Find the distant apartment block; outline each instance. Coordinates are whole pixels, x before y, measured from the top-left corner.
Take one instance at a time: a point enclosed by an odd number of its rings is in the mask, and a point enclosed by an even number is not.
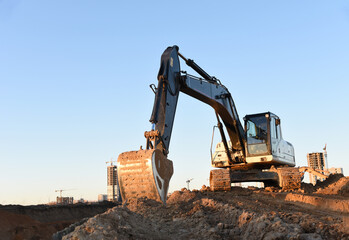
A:
[[[327,169],[330,174],[343,174],[344,176],[343,168],[336,168],[332,167],[332,168]]]
[[[85,200],[82,198],[81,198],[77,200],[72,201],[74,202],[74,204],[85,203]]]
[[[109,200],[108,199],[106,194],[99,194],[98,197],[98,202],[101,202]]]

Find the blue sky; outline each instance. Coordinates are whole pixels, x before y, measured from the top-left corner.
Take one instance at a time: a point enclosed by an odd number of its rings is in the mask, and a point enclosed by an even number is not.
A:
[[[210,74],[219,78],[232,94],[241,119],[247,114],[269,111],[276,113],[282,120],[283,137],[295,146],[297,166],[306,166],[306,152],[321,151],[327,142],[329,166],[343,167],[345,175],[349,174],[349,161],[347,152],[349,131],[346,122],[348,118],[349,38],[349,3],[345,1],[90,1],[40,1],[0,0],[0,204],[35,204],[53,201],[57,195],[55,189],[76,189],[62,194],[95,201],[98,194],[106,193],[106,161],[124,151],[135,150],[146,143],[142,133],[151,127],[149,122],[154,95],[148,86],[155,83],[161,55],[167,46],[178,45],[183,55],[194,60]],[[210,107],[181,93],[179,100],[170,149],[169,158],[173,160],[175,173],[171,182],[171,191],[184,187],[187,179],[194,178],[190,187],[198,188],[208,183],[212,126],[216,124],[214,112]],[[182,70],[189,70],[183,63]]]

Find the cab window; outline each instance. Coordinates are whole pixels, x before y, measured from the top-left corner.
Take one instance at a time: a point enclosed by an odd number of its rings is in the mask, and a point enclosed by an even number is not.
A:
[[[267,118],[264,116],[255,116],[257,117],[252,117],[248,119],[246,124],[247,144],[249,154],[264,154],[268,152],[267,145],[268,140],[267,127]]]
[[[273,139],[277,138],[276,127],[275,118],[271,118],[270,124],[271,138],[275,138]]]

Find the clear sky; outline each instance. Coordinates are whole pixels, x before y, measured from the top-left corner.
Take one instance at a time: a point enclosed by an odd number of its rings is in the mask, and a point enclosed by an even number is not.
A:
[[[149,121],[154,95],[148,85],[155,83],[161,55],[167,46],[178,45],[183,55],[194,60],[210,74],[219,78],[232,94],[241,119],[247,114],[269,111],[276,113],[282,120],[283,137],[295,146],[297,166],[307,165],[306,153],[320,151],[327,144],[329,166],[343,167],[345,175],[349,174],[348,140],[349,130],[347,125],[349,98],[349,1],[204,1],[103,1],[77,0],[43,1],[0,0],[0,204],[37,204],[55,200],[55,189],[75,189],[62,193],[66,196],[96,201],[98,194],[106,193],[106,162],[125,151],[136,150],[145,145],[144,131],[151,129]],[[199,188],[208,182],[210,168],[210,149],[212,128],[216,123],[214,112],[210,107],[181,93],[179,100],[170,149],[169,158],[173,160],[175,173],[172,179],[170,191],[185,187],[187,179],[194,178],[190,187]],[[189,69],[182,63],[182,70]]]

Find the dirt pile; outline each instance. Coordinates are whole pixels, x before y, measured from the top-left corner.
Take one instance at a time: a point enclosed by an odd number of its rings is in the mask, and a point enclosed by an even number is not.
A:
[[[349,177],[343,177],[333,182],[327,186],[323,188],[320,188],[315,192],[319,194],[334,195],[338,195],[346,197],[349,197]]]
[[[0,210],[0,239],[14,239],[18,240],[25,239],[51,239],[52,234],[57,231],[66,227],[71,223],[68,221],[64,221],[48,223],[40,222],[28,216]]]
[[[115,204],[109,203],[105,203],[101,204],[84,204],[56,206],[41,205],[31,206],[12,205],[0,206],[0,239],[13,239],[17,240],[28,239],[52,239],[52,235],[56,232],[66,228],[71,224],[85,217],[91,217],[99,213],[105,212],[107,209],[115,206]]]
[[[59,223],[51,224],[40,223],[40,222],[33,219],[28,216],[22,215],[0,210],[0,224],[1,228],[0,233],[0,239],[19,239],[17,240],[24,239],[50,239],[53,233],[58,230],[67,227],[69,224],[63,222]]]
[[[64,236],[63,239],[159,239],[283,239],[349,239],[346,222],[347,214],[323,210],[314,210],[285,201],[285,193],[275,193],[257,189],[247,189],[234,187],[230,192],[191,191],[185,190],[172,193],[167,202],[167,206],[145,198],[131,201],[122,206],[116,207],[104,213],[91,218],[81,225],[76,227],[74,231]]]
[[[343,174],[332,174],[324,181],[317,181],[316,185],[315,186],[310,183],[302,183],[301,185],[301,189],[303,193],[310,193],[329,194],[338,194],[343,196],[347,196],[349,191],[348,181],[349,177],[344,177]]]

